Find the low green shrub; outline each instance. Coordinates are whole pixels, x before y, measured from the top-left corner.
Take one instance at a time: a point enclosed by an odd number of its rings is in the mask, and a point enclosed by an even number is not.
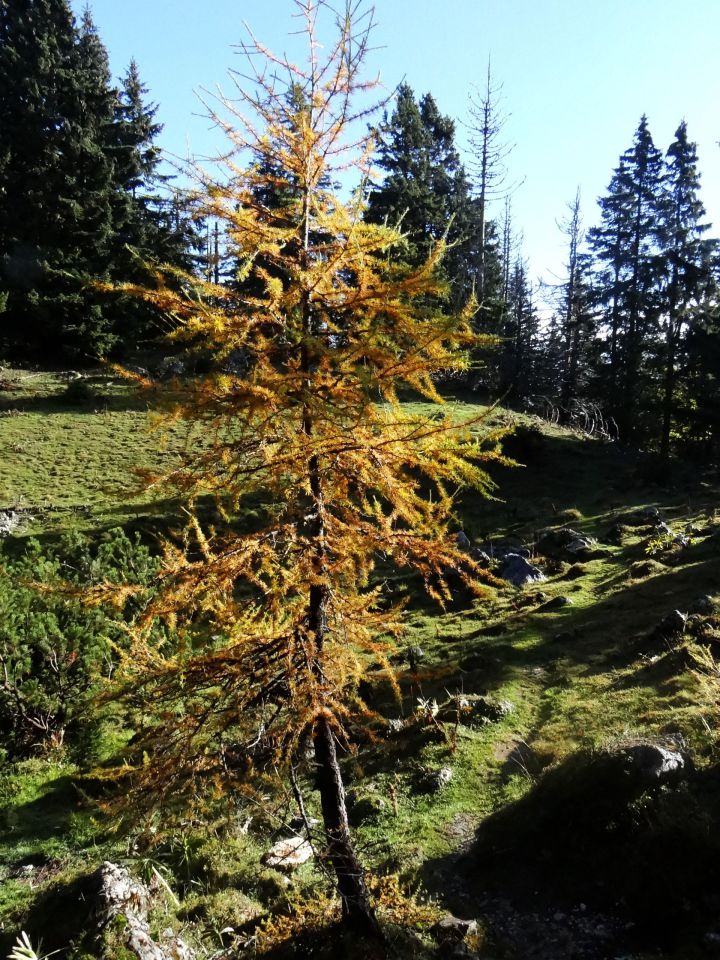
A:
[[[31,539],[20,556],[13,557],[0,549],[0,741],[11,758],[26,756],[45,748],[64,745],[77,750],[86,762],[93,762],[103,723],[102,712],[86,710],[103,680],[111,676],[117,660],[116,648],[127,642],[116,611],[84,605],[80,595],[85,588],[103,581],[149,584],[158,567],[158,561],[138,537],[131,538],[118,528],[94,540],[76,533],[67,535],[57,546],[45,547]],[[130,615],[131,600],[125,613]]]

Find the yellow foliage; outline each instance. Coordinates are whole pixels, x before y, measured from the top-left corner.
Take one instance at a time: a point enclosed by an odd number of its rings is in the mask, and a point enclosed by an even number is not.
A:
[[[340,18],[337,41],[321,63],[314,34],[317,9],[311,0],[296,3],[307,21],[309,62],[297,67],[252,44],[247,53],[283,70],[257,68],[254,85],[221,102],[215,117],[230,140],[223,176],[198,169],[192,197],[198,216],[220,222],[239,274],[227,287],[179,271],[151,287],[126,286],[125,291],[157,305],[172,322],[171,340],[213,358],[210,371],[187,382],[169,416],[201,424],[210,443],[187,451],[187,461],[164,480],[191,504],[212,496],[229,522],[213,531],[191,510],[183,539],[168,539],[156,590],[140,604],[123,670],[126,693],[149,708],[138,742],[137,786],[166,801],[192,797],[219,777],[232,788],[257,762],[286,763],[301,753],[319,722],[327,723],[340,741],[347,740],[348,720],[369,716],[358,694],[358,683],[373,660],[389,671],[387,655],[401,628],[400,610],[387,606],[372,577],[378,560],[420,572],[427,589],[441,604],[450,598],[446,572],[452,570],[478,595],[492,578],[460,551],[449,532],[458,491],[466,486],[491,496],[487,462],[502,462],[498,433],[486,432],[480,416],[459,423],[453,413],[429,417],[399,402],[399,391],[412,390],[442,406],[435,379],[441,374],[468,370],[469,350],[485,340],[474,332],[475,301],[454,317],[439,308],[443,287],[437,269],[445,247],[442,240],[421,267],[407,271],[392,260],[403,239],[398,228],[363,222],[363,189],[346,199],[334,185],[340,170],[352,169],[363,184],[369,172],[370,139],[352,132],[368,112],[353,102],[372,86],[359,76],[368,40]],[[265,521],[246,531],[235,520],[261,499]],[[157,629],[178,631],[177,645],[159,644]],[[229,356],[244,358],[240,373],[222,365]]]

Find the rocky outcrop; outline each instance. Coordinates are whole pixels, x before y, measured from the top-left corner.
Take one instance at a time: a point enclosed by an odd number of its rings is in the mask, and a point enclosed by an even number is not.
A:
[[[133,878],[125,868],[106,860],[102,865],[95,876],[98,886],[98,905],[97,914],[102,932],[108,927],[119,917],[123,917],[122,932],[125,946],[140,960],[195,960],[195,952],[180,939],[173,937],[170,930],[166,943],[161,946],[152,938],[147,920],[147,913],[151,903],[151,893],[146,886]]]

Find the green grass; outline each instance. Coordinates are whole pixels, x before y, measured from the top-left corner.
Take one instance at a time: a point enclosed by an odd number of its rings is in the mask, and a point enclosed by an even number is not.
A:
[[[656,555],[645,576],[633,578],[630,567],[645,558],[650,528],[630,527],[622,545],[602,544],[607,556],[583,562],[582,576],[566,580],[567,568],[547,568],[547,580],[523,591],[489,589],[482,600],[458,599],[449,610],[440,610],[396,577],[389,582],[411,592],[402,646],[422,646],[426,656],[416,673],[400,662],[401,704],[393,700],[383,679],[369,693],[370,705],[393,717],[413,715],[419,698],[442,701],[458,691],[510,700],[515,710],[498,723],[446,730],[445,739],[418,728],[362,748],[344,761],[348,783],[360,796],[380,798],[374,814],[359,823],[356,834],[365,860],[373,869],[396,870],[412,885],[420,883],[440,901],[459,879],[454,865],[484,820],[531,794],[543,771],[583,751],[640,737],[668,743],[680,738],[701,768],[716,761],[717,704],[691,668],[692,638],[667,648],[650,637],[653,627],[673,608],[684,610],[699,594],[716,594],[720,536],[699,536],[687,549]],[[135,466],[163,469],[177,462],[188,436],[178,427],[162,451],[150,430],[151,412],[139,405],[124,382],[102,377],[91,383],[96,399],[77,408],[63,401],[64,383],[57,375],[15,372],[19,388],[0,394],[0,506],[28,510],[26,532],[53,535],[72,524],[94,530],[141,515],[157,517],[173,510],[159,494],[129,498]],[[630,511],[656,505],[675,527],[714,524],[720,491],[713,481],[677,474],[674,487],[647,483],[641,460],[617,448],[517,414],[490,410],[488,426],[520,425],[522,429],[506,446],[522,467],[491,469],[499,498],[491,502],[470,491],[458,503],[458,525],[477,541],[534,546],[543,528],[566,525],[601,540],[615,520]],[[0,823],[0,919],[12,933],[44,886],[121,853],[77,791],[74,768],[50,758],[5,769],[1,789],[6,808]],[[267,820],[257,816],[246,838],[225,823],[210,838],[204,825],[189,829],[187,842],[199,848],[183,860],[171,843],[159,862],[184,902],[171,919],[208,944],[232,918],[277,909],[289,896],[323,882],[306,867],[286,890],[258,861],[274,829]],[[453,767],[452,781],[438,794],[418,793],[415,783],[422,768]],[[27,859],[53,864],[53,876],[34,888],[18,870]],[[567,595],[573,603],[558,612],[541,612],[534,596],[540,590],[549,597]],[[447,407],[455,417],[474,416],[482,407],[458,400]],[[311,813],[316,806],[308,785]]]

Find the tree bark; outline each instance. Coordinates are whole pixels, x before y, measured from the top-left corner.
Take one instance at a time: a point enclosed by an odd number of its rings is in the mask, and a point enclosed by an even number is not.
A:
[[[317,782],[320,795],[324,826],[328,845],[328,856],[337,879],[337,888],[341,898],[343,920],[352,931],[362,936],[379,938],[380,932],[365,881],[363,869],[352,844],[347,816],[345,793],[337,757],[335,737],[329,722],[323,718],[317,722],[314,733],[314,746],[317,769]]]

